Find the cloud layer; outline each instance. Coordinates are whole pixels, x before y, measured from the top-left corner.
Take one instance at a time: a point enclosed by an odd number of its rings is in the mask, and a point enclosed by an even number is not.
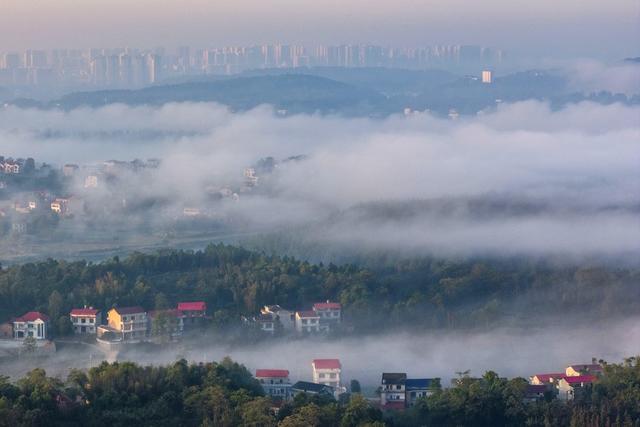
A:
[[[129,177],[120,190],[131,200],[143,197],[160,197],[180,212],[185,205],[209,209],[250,229],[273,230],[300,226],[311,240],[360,248],[404,249],[450,253],[503,253],[591,255],[637,254],[640,250],[640,167],[640,109],[619,105],[576,104],[554,112],[544,103],[531,101],[499,107],[495,112],[457,120],[441,120],[426,113],[376,120],[313,116],[278,117],[267,107],[235,115],[220,106],[205,104],[170,104],[160,108],[112,106],[95,110],[83,109],[67,112],[8,109],[0,110],[0,152],[5,155],[36,157],[36,161],[94,163],[109,159],[162,158],[162,166],[151,174]],[[242,193],[243,169],[270,155],[279,165],[269,174],[259,172],[259,186]],[[240,201],[211,202],[206,189],[228,187],[240,193]],[[283,161],[298,154],[306,156],[301,160]]]

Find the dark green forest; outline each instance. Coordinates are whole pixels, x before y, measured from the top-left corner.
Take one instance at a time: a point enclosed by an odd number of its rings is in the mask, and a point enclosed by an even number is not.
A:
[[[207,301],[214,327],[221,328],[239,321],[240,314],[255,314],[264,304],[276,304],[293,309],[307,309],[314,302],[330,299],[343,303],[345,331],[368,332],[374,327],[379,332],[382,324],[386,328],[488,328],[504,322],[525,323],[535,316],[537,324],[544,322],[544,315],[573,315],[583,319],[609,319],[640,314],[640,270],[627,268],[616,269],[590,265],[553,264],[545,261],[511,260],[446,260],[430,258],[379,262],[377,266],[366,268],[355,265],[312,264],[289,257],[270,256],[238,247],[217,244],[200,251],[167,250],[151,254],[134,253],[124,259],[114,258],[100,263],[72,262],[53,260],[17,265],[0,270],[0,320],[4,321],[30,310],[38,310],[49,314],[58,333],[65,333],[68,310],[85,305],[106,309],[116,306],[141,305],[148,309],[194,299]]]
[[[228,359],[218,363],[190,364],[182,359],[169,366],[141,366],[128,362],[110,364],[106,362],[85,372],[72,370],[65,381],[47,376],[43,369],[35,369],[14,384],[0,376],[0,427],[29,426],[278,426],[288,427],[331,426],[349,427],[368,426],[597,426],[633,427],[640,425],[640,359],[631,357],[620,364],[605,364],[603,377],[586,389],[573,401],[560,401],[551,397],[536,401],[525,400],[526,381],[521,378],[507,380],[490,371],[480,378],[460,377],[453,387],[437,390],[433,395],[418,400],[415,406],[402,412],[384,414],[371,402],[358,393],[342,395],[338,402],[327,396],[297,395],[292,402],[282,406],[276,414],[258,383],[246,368]]]

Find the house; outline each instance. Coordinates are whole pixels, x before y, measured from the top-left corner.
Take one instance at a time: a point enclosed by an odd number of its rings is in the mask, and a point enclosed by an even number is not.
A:
[[[312,309],[318,316],[320,320],[320,330],[324,331],[328,331],[336,325],[340,323],[341,319],[341,304],[333,302],[328,301],[320,303],[315,303]]]
[[[49,317],[46,315],[39,312],[32,311],[12,320],[13,325],[14,339],[23,339],[27,337],[32,337],[38,340],[43,340],[47,339],[49,322]]]
[[[182,336],[184,329],[184,315],[182,311],[177,309],[169,309],[167,310],[160,310],[150,311],[147,316],[149,322],[148,329],[150,335],[158,337],[165,336],[175,340]]]
[[[295,327],[297,332],[304,334],[316,333],[320,331],[320,318],[315,312],[311,310],[312,311],[297,311],[295,314]]]
[[[313,395],[320,395],[333,396],[335,390],[331,387],[323,384],[318,384],[310,382],[303,381],[299,381],[292,385],[291,389],[293,397],[301,393],[305,393]]]
[[[101,311],[92,307],[85,307],[83,308],[72,309],[70,313],[70,318],[73,328],[75,334],[96,334],[98,326],[102,324],[102,318]]]
[[[528,402],[532,402],[539,401],[544,399],[546,393],[550,391],[550,385],[546,384],[528,384],[525,390],[523,401]]]
[[[110,310],[107,315],[107,325],[98,327],[98,336],[101,338],[109,334],[114,341],[121,341],[136,342],[144,339],[147,334],[148,327],[147,314],[143,308],[138,306],[130,307],[114,308]]]
[[[183,315],[183,323],[185,327],[197,325],[202,323],[207,317],[206,313],[207,309],[206,303],[203,301],[193,301],[189,302],[182,302],[178,303],[177,308]]]
[[[566,375],[563,373],[548,373],[544,374],[537,374],[530,377],[530,383],[533,385],[544,385],[557,383],[557,381]]]
[[[295,329],[295,313],[292,311],[284,309],[278,305],[267,305],[262,308],[261,311],[262,314],[271,314],[277,317],[275,318],[285,331],[291,331]]]
[[[564,400],[572,400],[579,396],[586,386],[588,386],[598,379],[593,375],[581,375],[579,376],[566,376],[559,380],[557,384],[558,398]]]
[[[315,359],[312,361],[313,379],[314,383],[327,385],[337,390],[341,388],[341,364],[339,359]]]
[[[422,379],[406,379],[405,384],[405,400],[407,406],[413,406],[418,399],[426,397],[434,393],[440,386],[440,378],[424,378]]]
[[[10,322],[3,322],[5,323],[0,323],[0,339],[11,339],[14,337],[13,330],[13,324]]]
[[[55,213],[63,215],[67,213],[68,209],[69,199],[67,198],[57,198],[52,201],[50,205],[51,211],[55,212]]]
[[[574,365],[571,365],[566,368],[565,373],[566,376],[571,376],[594,375],[600,375],[603,373],[603,369],[601,365],[597,364],[578,364]]]
[[[98,176],[96,175],[89,175],[85,178],[84,187],[85,188],[97,188],[98,186]]]
[[[291,388],[292,386],[289,377],[289,371],[280,369],[257,369],[255,377],[261,385],[266,395],[267,395],[274,399],[287,400],[291,397]]]
[[[1,170],[6,174],[19,174],[21,170],[21,167],[19,162],[9,159],[7,160],[6,160],[2,163],[0,163],[0,170]]]
[[[380,403],[383,410],[397,410],[404,409],[406,405],[406,385],[407,377],[406,373],[383,373],[382,377],[380,393]]]

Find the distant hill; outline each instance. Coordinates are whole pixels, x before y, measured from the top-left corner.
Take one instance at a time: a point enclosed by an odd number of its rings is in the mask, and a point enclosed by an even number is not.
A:
[[[247,110],[262,104],[269,104],[278,109],[284,109],[290,112],[333,112],[365,111],[385,100],[384,96],[375,91],[321,77],[297,74],[273,75],[243,77],[151,87],[137,90],[114,90],[73,93],[51,103],[65,109],[71,109],[83,106],[97,107],[113,103],[123,103],[129,105],[159,105],[171,102],[217,102],[228,106],[233,110]]]

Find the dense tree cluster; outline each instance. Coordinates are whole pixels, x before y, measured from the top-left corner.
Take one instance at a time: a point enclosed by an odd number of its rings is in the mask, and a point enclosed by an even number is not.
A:
[[[640,300],[640,271],[636,269],[615,269],[586,266],[556,266],[541,261],[511,260],[469,260],[451,261],[427,258],[383,263],[367,268],[354,265],[313,264],[288,257],[278,257],[220,244],[209,246],[203,251],[166,250],[152,254],[134,253],[122,261],[117,257],[98,264],[50,260],[13,266],[0,270],[0,319],[7,319],[28,310],[39,310],[50,314],[58,334],[69,330],[66,314],[71,308],[86,305],[107,309],[114,306],[141,305],[149,310],[155,308],[159,299],[172,305],[179,301],[198,299],[206,301],[216,325],[221,326],[238,320],[240,314],[254,314],[264,304],[278,304],[287,308],[309,308],[313,302],[330,299],[343,303],[345,322],[359,331],[373,328],[401,326],[426,327],[488,327],[506,319],[516,320],[534,308],[537,316],[546,313],[573,313],[594,318],[639,314],[639,307],[634,301]]]
[[[574,401],[559,401],[551,395],[540,401],[525,400],[526,381],[521,378],[508,380],[491,371],[480,378],[461,377],[451,388],[445,388],[428,397],[420,399],[414,407],[402,412],[382,413],[374,402],[357,393],[343,395],[339,401],[327,396],[297,395],[293,401],[285,404],[276,412],[274,404],[265,396],[259,384],[244,367],[226,358],[221,363],[189,364],[182,359],[169,366],[140,366],[133,363],[104,363],[86,372],[77,370],[71,372],[65,381],[48,377],[42,369],[35,369],[15,384],[0,376],[0,427],[17,426],[215,426],[305,426],[355,427],[360,426],[569,426],[640,426],[640,358],[631,358],[620,364],[605,364],[604,376]]]

